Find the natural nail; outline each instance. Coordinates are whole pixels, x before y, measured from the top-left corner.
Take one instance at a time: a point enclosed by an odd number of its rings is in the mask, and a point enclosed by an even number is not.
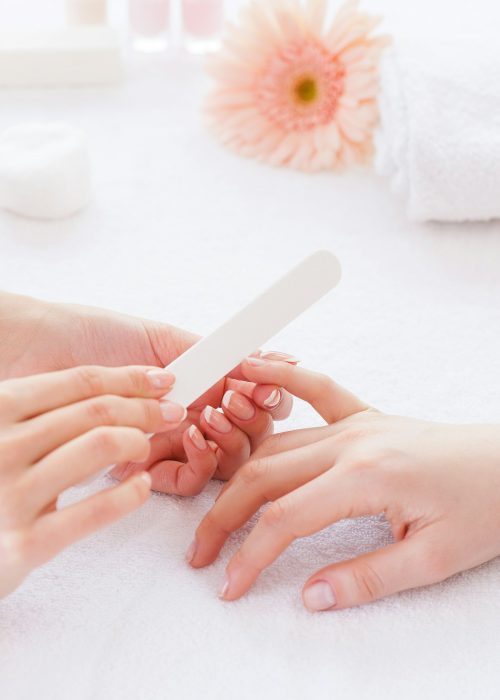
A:
[[[196,553],[197,545],[196,539],[194,539],[191,543],[187,550],[185,555],[186,561],[190,564],[193,560]]]
[[[198,450],[202,451],[206,449],[207,445],[206,441],[201,433],[195,425],[193,425],[189,428],[188,433],[190,438],[193,443]]]
[[[277,351],[267,351],[261,353],[260,357],[268,360],[281,361],[287,362],[291,364],[298,364],[301,360],[289,354]]]
[[[177,404],[167,401],[161,401],[160,404],[160,409],[163,417],[166,422],[171,423],[180,423],[187,417],[187,412],[185,408]]]
[[[276,408],[280,403],[282,399],[282,395],[280,389],[274,389],[268,397],[263,403],[264,406],[271,409]]]
[[[204,411],[204,416],[209,425],[213,428],[218,432],[225,434],[229,433],[232,429],[232,425],[224,415],[210,406],[207,406]]]
[[[172,373],[165,370],[159,369],[151,369],[146,372],[151,385],[153,388],[157,388],[166,389],[171,387],[175,382],[175,377]]]
[[[147,485],[150,490],[152,483],[152,478],[149,472],[143,472],[138,475]]]
[[[247,363],[252,366],[261,367],[267,364],[267,362],[263,359],[251,356],[246,358]]]
[[[228,576],[226,576],[223,581],[221,587],[220,587],[218,595],[220,599],[225,599],[225,597],[228,591],[229,587],[229,581],[227,577]]]
[[[307,608],[312,611],[318,611],[327,610],[336,605],[336,598],[333,590],[329,583],[325,581],[318,581],[307,587],[304,592],[304,602]]]
[[[230,410],[236,417],[242,420],[247,420],[252,419],[255,415],[255,407],[247,398],[242,395],[237,393],[232,390],[228,390],[224,395],[222,402],[223,406]]]

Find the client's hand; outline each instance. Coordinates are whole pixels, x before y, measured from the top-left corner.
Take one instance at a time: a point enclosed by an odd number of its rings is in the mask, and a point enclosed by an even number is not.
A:
[[[332,564],[311,576],[303,589],[303,601],[310,610],[333,610],[365,603],[402,590],[438,582],[457,572],[480,564],[500,554],[500,426],[491,425],[446,425],[378,413],[326,377],[287,364],[250,359],[243,364],[243,372],[253,382],[278,384],[311,404],[330,425],[276,435],[261,446],[253,458],[233,477],[200,525],[188,557],[196,568],[213,562],[229,534],[244,524],[265,502],[272,501],[229,564],[221,596],[230,601],[242,596],[260,575],[296,538],[306,536],[344,518],[383,513],[391,525],[395,543],[349,561]]]
[[[131,317],[110,311],[75,305],[53,304],[26,297],[0,292],[0,379],[89,364],[112,366],[135,364],[165,366],[198,340],[197,336],[169,325]],[[189,421],[178,432],[153,438],[151,456],[146,465],[124,464],[113,472],[119,480],[144,467],[150,470],[155,490],[186,495],[198,494],[212,476],[229,478],[259,444],[273,432],[273,421],[285,418],[289,415],[292,403],[291,396],[274,385],[257,386],[244,381],[238,369],[231,377],[218,383],[189,409]],[[196,465],[187,459],[183,433],[189,423],[193,424],[188,442],[195,448]],[[226,418],[218,411],[201,412],[206,406],[221,407],[226,396],[223,408]],[[196,426],[216,445],[208,446]]]
[[[31,570],[52,558],[66,546],[121,517],[141,505],[149,496],[151,479],[145,471],[115,487],[56,512],[56,502],[60,493],[109,465],[122,460],[144,460],[149,456],[150,444],[145,433],[172,430],[185,418],[185,409],[164,399],[158,400],[171,388],[173,376],[157,368],[133,367],[114,369],[88,366],[0,382],[0,598],[14,590]],[[186,443],[187,454],[193,450]]]

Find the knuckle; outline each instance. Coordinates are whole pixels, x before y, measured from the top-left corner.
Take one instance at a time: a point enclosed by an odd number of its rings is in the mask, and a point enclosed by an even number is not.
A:
[[[425,571],[427,579],[432,583],[437,583],[447,578],[452,572],[449,567],[449,563],[443,551],[437,547],[427,546],[420,555],[420,564],[423,571]]]
[[[130,367],[129,370],[129,377],[132,387],[133,391],[139,395],[143,394],[146,391],[151,391],[144,371],[136,367]]]
[[[97,366],[88,365],[86,366],[81,366],[75,370],[77,381],[80,383],[83,394],[90,396],[102,393],[103,391],[104,384],[102,372]]]
[[[254,486],[258,483],[266,479],[266,477],[269,471],[269,460],[264,457],[252,460],[242,467],[237,474],[236,478],[239,479],[242,484],[248,486]]]
[[[100,456],[106,457],[109,455],[110,457],[120,449],[120,443],[118,436],[114,430],[101,427],[90,431],[91,444],[95,452]]]
[[[32,550],[33,538],[32,534],[27,530],[11,530],[2,534],[0,538],[0,558],[5,564],[6,569],[10,568],[19,569],[26,565],[31,555]]]
[[[359,600],[366,601],[372,601],[380,598],[384,596],[385,587],[382,579],[374,568],[370,563],[363,561],[358,561],[352,570],[353,581]]]
[[[262,522],[266,527],[284,529],[290,516],[290,512],[288,506],[286,506],[282,499],[278,499],[270,504],[262,516]]]
[[[314,399],[318,398],[322,398],[330,393],[335,386],[335,382],[327,375],[317,373],[315,379],[312,398]]]
[[[103,396],[89,402],[87,408],[89,416],[92,421],[102,425],[116,425],[118,420],[119,399],[111,396]]]

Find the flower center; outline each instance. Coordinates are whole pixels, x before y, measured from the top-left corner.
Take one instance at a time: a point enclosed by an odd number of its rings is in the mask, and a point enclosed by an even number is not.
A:
[[[344,70],[335,57],[319,42],[308,39],[304,41],[297,40],[288,44],[271,56],[255,83],[256,103],[261,114],[278,126],[288,131],[305,131],[331,122],[335,114],[339,98],[343,91]]]
[[[318,93],[318,88],[315,80],[311,78],[304,78],[298,82],[295,87],[295,91],[297,98],[300,102],[307,103],[313,102],[316,98]]]

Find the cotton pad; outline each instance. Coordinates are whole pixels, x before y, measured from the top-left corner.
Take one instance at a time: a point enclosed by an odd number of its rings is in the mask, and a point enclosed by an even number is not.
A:
[[[74,214],[88,202],[90,195],[90,169],[88,152],[83,132],[67,125],[55,123],[43,124],[32,123],[11,127],[0,136],[0,206],[17,214],[32,218],[51,219],[63,218]]]

